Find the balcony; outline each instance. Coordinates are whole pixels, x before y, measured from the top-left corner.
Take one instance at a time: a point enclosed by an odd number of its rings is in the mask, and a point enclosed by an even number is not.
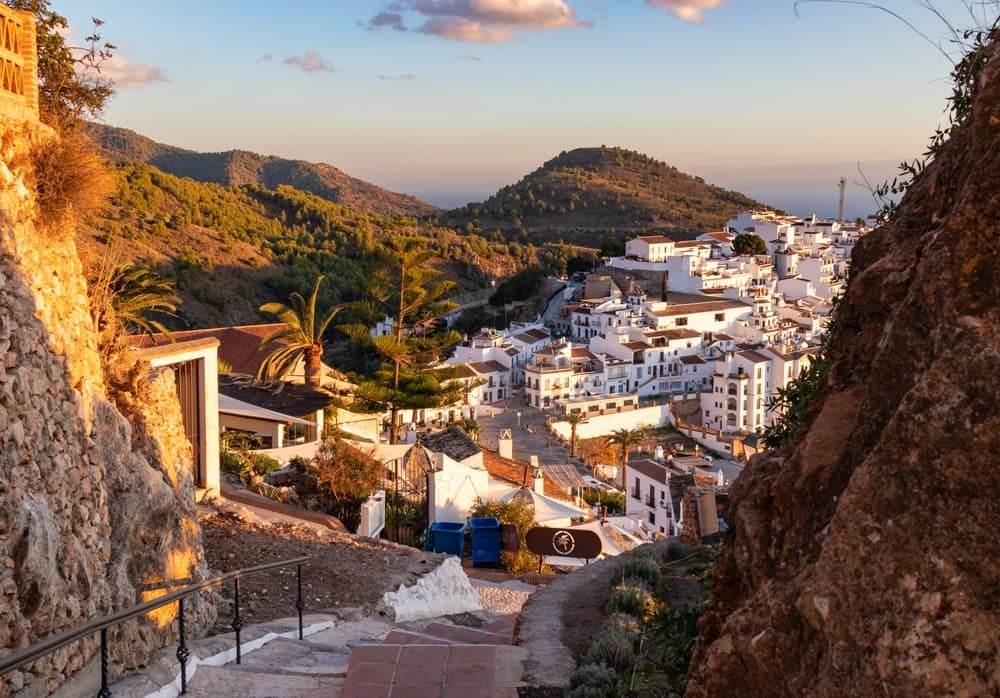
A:
[[[647,495],[645,498],[644,502],[647,507],[656,508],[656,501],[653,496]]]
[[[630,496],[634,499],[640,501],[642,500],[640,492],[637,487],[633,487],[630,491]]]

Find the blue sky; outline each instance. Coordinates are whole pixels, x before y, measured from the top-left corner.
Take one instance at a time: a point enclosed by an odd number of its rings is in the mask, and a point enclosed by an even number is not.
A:
[[[848,177],[847,216],[865,215],[874,209],[870,195],[859,185],[858,165],[873,183],[893,175],[898,162],[920,155],[934,129],[944,122],[950,64],[937,48],[887,12],[849,3],[774,0],[294,0],[283,3],[224,0],[141,2],[133,0],[52,0],[51,8],[69,18],[75,41],[89,33],[91,16],[103,19],[102,38],[119,46],[104,72],[116,80],[118,91],[103,120],[172,145],[209,152],[237,149],[331,164],[350,175],[445,206],[482,200],[504,185],[511,184],[563,150],[604,144],[639,151],[694,175],[799,214],[837,215],[839,177]],[[927,0],[885,0],[881,5],[900,14],[948,52],[952,49],[945,24],[926,8]],[[934,4],[960,29],[974,22],[961,0],[937,0]]]

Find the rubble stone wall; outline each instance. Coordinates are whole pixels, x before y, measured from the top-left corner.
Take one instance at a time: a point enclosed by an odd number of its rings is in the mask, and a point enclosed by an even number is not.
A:
[[[195,516],[190,455],[170,374],[146,377],[140,366],[130,386],[116,388],[114,404],[108,396],[88,307],[85,280],[73,239],[73,221],[40,221],[35,206],[31,146],[55,134],[36,123],[0,117],[0,461],[0,654],[23,648],[51,634],[148,599],[141,587],[168,579],[205,576],[204,563]],[[43,695],[61,684],[95,654],[97,638],[67,647],[5,678],[0,695],[24,691]],[[155,616],[132,622],[112,632],[115,671],[144,662],[162,644],[175,620],[173,608]],[[195,633],[213,620],[214,608],[203,599],[189,612],[189,631]]]

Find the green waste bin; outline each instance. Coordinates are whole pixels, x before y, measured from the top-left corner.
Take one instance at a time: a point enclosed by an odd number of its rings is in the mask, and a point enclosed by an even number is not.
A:
[[[466,523],[436,522],[430,526],[430,533],[434,552],[457,555],[461,558],[463,553],[465,533],[467,527]]]
[[[474,566],[494,565],[500,560],[501,542],[501,523],[496,517],[475,517],[470,519],[469,526],[471,534],[472,561]]]

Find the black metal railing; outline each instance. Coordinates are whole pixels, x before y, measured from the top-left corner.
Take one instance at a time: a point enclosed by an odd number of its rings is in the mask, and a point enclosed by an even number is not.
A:
[[[232,580],[234,584],[234,619],[231,626],[235,632],[236,648],[236,663],[241,664],[241,632],[243,624],[240,614],[240,596],[239,585],[241,577],[273,569],[295,565],[297,580],[297,598],[295,604],[298,614],[298,637],[303,640],[303,610],[305,606],[302,596],[302,564],[308,561],[310,557],[300,557],[230,572],[201,582],[190,584],[157,598],[106,616],[94,619],[59,634],[51,636],[31,646],[0,658],[0,676],[20,667],[33,662],[73,642],[99,632],[100,642],[101,687],[97,698],[108,698],[112,696],[108,683],[110,649],[108,639],[108,628],[138,617],[174,602],[178,602],[178,647],[176,656],[180,663],[181,695],[187,692],[187,661],[191,655],[186,643],[184,599],[190,596]],[[164,588],[172,585],[168,584],[155,585]]]

